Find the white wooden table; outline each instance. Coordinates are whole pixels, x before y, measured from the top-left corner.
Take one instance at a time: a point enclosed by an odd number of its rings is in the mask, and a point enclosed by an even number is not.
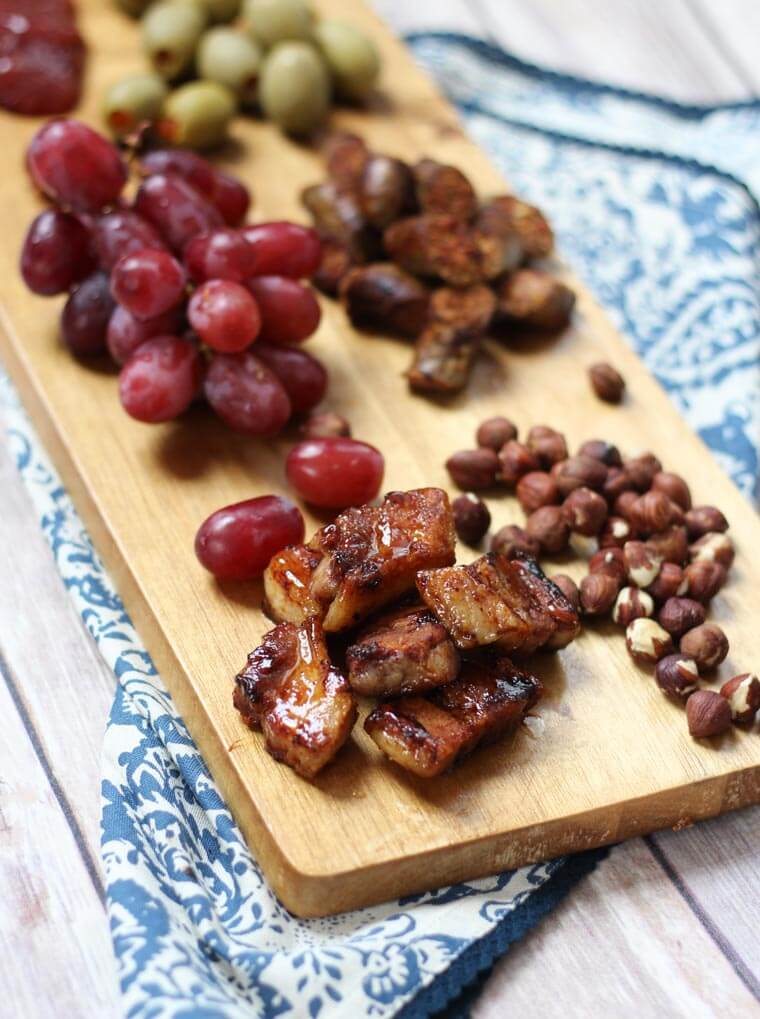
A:
[[[67,596],[3,439],[0,448],[0,953],[0,1017],[108,1017],[120,1014],[99,872],[99,791],[102,736],[115,679],[100,659]],[[726,816],[677,833],[666,832],[617,847],[533,933],[513,948],[497,966],[472,1014],[479,1019],[525,1014],[546,1019],[594,1016],[760,1016],[760,807]],[[760,2],[749,0],[374,0],[377,9],[401,32],[427,28],[458,30],[490,39],[529,60],[585,76],[693,102],[727,101],[760,94]]]

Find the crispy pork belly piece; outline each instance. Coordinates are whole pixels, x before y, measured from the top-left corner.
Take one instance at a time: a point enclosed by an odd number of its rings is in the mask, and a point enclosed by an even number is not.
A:
[[[274,758],[290,766],[300,775],[310,779],[331,760],[349,736],[356,718],[356,703],[347,681],[331,664],[327,650],[322,625],[314,615],[300,626],[283,622],[266,634],[261,645],[249,654],[246,666],[236,678],[233,702],[250,728],[260,728],[265,736],[267,749]]]
[[[430,299],[430,292],[419,280],[391,263],[375,263],[352,269],[341,281],[339,292],[352,323],[358,328],[398,333],[404,336],[415,337],[421,332],[427,322]]]
[[[311,586],[314,575],[323,557],[321,553],[302,545],[288,547],[274,555],[270,561],[263,576],[264,590],[264,607],[268,616],[276,622],[303,623],[310,615],[322,616],[322,605],[311,595]]]
[[[458,220],[468,221],[477,213],[478,204],[477,197],[471,183],[460,170],[452,166],[440,163],[432,159],[427,158],[416,163],[412,169],[419,204],[424,213],[451,215]]]
[[[443,624],[458,646],[463,649],[493,644],[508,652],[530,653],[543,646],[558,648],[570,642],[579,632],[578,615],[560,590],[546,578],[535,563],[518,559],[510,560],[501,555],[490,553],[467,565],[419,572],[417,586],[423,600]]]
[[[526,257],[530,259],[546,257],[551,254],[554,246],[554,239],[551,227],[539,209],[521,200],[513,195],[502,195],[492,199],[482,207],[478,215],[477,224],[481,230],[503,236],[513,232],[517,234]]]
[[[540,698],[543,689],[537,678],[516,668],[507,657],[465,663],[458,680],[432,691],[427,697],[405,697],[378,705],[365,720],[365,730],[384,753],[399,765],[421,777],[432,777],[441,773],[480,743],[491,742],[518,725],[526,713]]]
[[[524,268],[506,276],[497,287],[496,320],[499,325],[517,325],[532,329],[554,332],[567,327],[575,304],[575,293],[550,274],[541,270]]]
[[[356,642],[348,648],[346,656],[347,675],[352,688],[361,694],[379,696],[395,696],[414,693],[451,682],[458,674],[460,661],[458,652],[445,629],[426,608],[408,607],[384,615],[361,634]]]

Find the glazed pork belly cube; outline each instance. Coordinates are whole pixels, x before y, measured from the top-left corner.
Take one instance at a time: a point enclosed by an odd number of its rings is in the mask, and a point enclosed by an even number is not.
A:
[[[246,667],[237,675],[233,701],[249,728],[261,730],[265,737],[267,750],[275,759],[288,765],[303,777],[312,778],[332,759],[349,736],[356,718],[356,703],[347,681],[330,662],[322,625],[317,617],[313,616],[298,626],[291,622],[281,623],[265,635],[261,645],[249,654]]]

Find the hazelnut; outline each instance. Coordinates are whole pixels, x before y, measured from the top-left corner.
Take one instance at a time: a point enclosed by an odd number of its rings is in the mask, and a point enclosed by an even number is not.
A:
[[[685,633],[681,639],[680,647],[683,652],[692,656],[696,661],[700,670],[707,670],[715,668],[726,658],[729,648],[729,642],[724,632],[717,624],[707,622],[699,625]]]
[[[660,571],[662,564],[662,559],[651,551],[643,541],[627,541],[623,548],[623,556],[628,577],[632,584],[641,588],[646,588],[653,583]]]
[[[526,522],[526,529],[529,535],[537,539],[543,551],[550,553],[557,553],[563,551],[567,546],[569,535],[569,527],[561,506],[544,506],[531,513]]]
[[[598,537],[594,536],[587,536],[575,531],[571,531],[568,545],[569,549],[576,557],[589,560],[599,549]]]
[[[680,566],[687,562],[689,555],[688,541],[686,529],[681,525],[674,525],[659,533],[651,535],[647,540],[646,544],[654,553],[662,558],[665,562],[674,563]]]
[[[662,464],[654,454],[648,452],[624,461],[624,468],[629,475],[635,489],[641,492],[646,492],[651,486],[655,475],[662,471]]]
[[[580,609],[580,593],[578,587],[573,579],[567,575],[562,573],[553,575],[549,579],[559,589],[577,613]]]
[[[308,438],[337,437],[347,437],[351,435],[351,427],[346,418],[335,412],[328,411],[311,414],[301,426],[301,434]]]
[[[614,504],[618,497],[623,493],[627,491],[633,491],[633,484],[631,479],[625,470],[619,467],[613,466],[609,468],[606,480],[602,489],[602,493],[610,504]]]
[[[539,425],[531,428],[526,439],[528,448],[537,456],[543,466],[550,467],[554,464],[567,458],[568,454],[566,442],[563,435],[551,427]]]
[[[622,375],[608,363],[601,362],[589,367],[589,376],[593,392],[603,401],[616,404],[622,400],[625,387],[625,381]]]
[[[720,510],[713,506],[703,505],[689,510],[685,515],[685,522],[691,540],[695,540],[710,532],[725,532],[728,528],[728,521]]]
[[[622,549],[616,547],[601,549],[593,555],[589,563],[589,572],[594,573],[600,573],[610,575],[618,581],[618,589],[622,586],[626,576],[626,568]]]
[[[622,517],[611,516],[606,521],[599,538],[599,543],[601,548],[614,547],[622,548],[627,541],[633,539],[634,533],[630,523]]]
[[[508,559],[515,559],[517,552],[537,559],[541,552],[539,541],[522,528],[515,525],[507,525],[498,530],[492,537],[490,545],[490,551],[502,555]]]
[[[470,492],[459,496],[452,501],[452,509],[454,525],[458,537],[467,544],[471,546],[477,546],[480,542],[490,526],[491,518],[490,512],[484,502],[475,494]]]
[[[497,455],[492,449],[480,448],[473,450],[467,450],[454,453],[446,462],[446,467],[453,482],[460,488],[467,491],[484,489],[493,486],[495,482],[498,463]]]
[[[604,615],[612,608],[619,590],[619,584],[615,577],[599,572],[587,574],[580,582],[580,600],[583,611],[588,615]]]
[[[629,520],[642,536],[646,536],[661,532],[672,525],[680,522],[683,518],[683,511],[662,492],[651,490],[636,499],[630,506]]]
[[[516,486],[516,495],[526,515],[543,506],[555,504],[560,501],[559,491],[556,483],[549,473],[541,471],[531,471],[520,478]]]
[[[622,458],[617,446],[601,439],[593,439],[584,442],[578,451],[578,455],[584,455],[589,456],[600,461],[609,467],[621,468],[622,464]]]
[[[626,627],[635,619],[653,616],[654,608],[654,603],[652,598],[649,594],[634,587],[626,586],[621,589],[617,597],[613,610],[612,617],[614,622]]]
[[[600,461],[585,455],[578,455],[558,464],[554,472],[561,495],[566,498],[575,488],[585,487],[595,490],[601,490],[607,477],[608,468]]]
[[[692,503],[690,489],[685,480],[679,475],[671,472],[659,471],[654,475],[651,488],[664,494],[684,511],[690,510]]]
[[[507,418],[498,416],[483,421],[478,428],[476,434],[476,441],[478,446],[492,449],[497,453],[508,441],[517,439],[518,432],[517,427]]]
[[[688,631],[704,623],[706,616],[705,608],[701,603],[686,597],[671,597],[666,600],[659,612],[658,619],[661,625],[675,638],[679,638]]]
[[[639,497],[637,492],[632,490],[626,490],[619,495],[615,500],[613,504],[613,510],[614,514],[628,520],[633,527],[631,519],[631,511],[632,507],[637,501]]]
[[[719,735],[727,730],[731,723],[731,711],[728,701],[718,694],[708,690],[699,690],[691,694],[686,704],[686,712],[689,731],[692,737],[698,739]]]
[[[678,699],[685,700],[697,689],[699,676],[698,667],[693,658],[679,653],[675,653],[662,658],[657,664],[655,671],[655,678],[659,687],[667,694]]]
[[[626,644],[630,654],[638,662],[652,664],[674,651],[672,637],[654,620],[647,617],[641,617],[633,620],[626,629]]]
[[[706,604],[716,595],[727,579],[727,572],[719,563],[707,560],[701,559],[688,565],[683,572],[686,583],[686,593],[692,598]]]
[[[581,487],[573,490],[568,496],[563,504],[563,508],[570,526],[571,530],[585,536],[594,536],[598,534],[604,525],[608,512],[607,503],[599,493],[585,487]]]
[[[526,473],[541,469],[541,464],[537,456],[529,450],[527,446],[516,440],[509,440],[500,450],[498,454],[498,466],[497,479],[508,484],[514,484]]]
[[[718,532],[708,532],[689,547],[689,555],[692,562],[701,561],[717,562],[727,570],[729,570],[734,560],[735,552],[732,540],[727,534]]]
[[[664,562],[655,580],[647,589],[650,595],[658,602],[663,602],[672,597],[685,595],[689,587],[683,569],[675,563]]]
[[[727,700],[730,708],[732,720],[738,724],[751,723],[760,706],[760,680],[755,674],[747,673],[730,678],[720,689],[720,695]]]

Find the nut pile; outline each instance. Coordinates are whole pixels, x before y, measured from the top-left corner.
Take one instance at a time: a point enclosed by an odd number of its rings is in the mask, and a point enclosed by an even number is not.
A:
[[[464,389],[484,336],[490,331],[499,336],[519,328],[555,332],[567,326],[575,301],[574,292],[535,262],[551,255],[554,242],[551,228],[540,211],[511,194],[481,202],[468,178],[458,168],[425,158],[411,166],[402,160],[371,152],[356,135],[340,134],[327,138],[324,148],[329,179],[305,189],[301,198],[323,240],[323,262],[313,282],[330,296],[339,296],[356,328],[415,339],[415,352],[407,375],[411,389],[424,394],[452,394]]]
[[[483,422],[476,432],[477,448],[455,452],[445,463],[453,483],[467,492],[452,503],[458,536],[471,545],[479,544],[489,528],[490,513],[477,492],[500,486],[512,487],[526,516],[525,528],[513,525],[501,528],[492,537],[491,550],[512,557],[519,553],[536,557],[573,551],[590,557],[587,574],[578,585],[563,573],[551,578],[586,617],[608,617],[624,628],[627,650],[637,663],[654,668],[656,683],[665,694],[685,704],[689,731],[694,738],[715,736],[735,724],[751,723],[760,707],[760,679],[752,674],[734,676],[718,692],[699,688],[700,676],[717,668],[728,655],[729,641],[720,626],[706,620],[709,603],[725,583],[735,555],[725,516],[716,506],[693,506],[688,484],[680,475],[666,471],[652,452],[624,459],[617,447],[603,440],[587,440],[572,457],[563,434],[545,425],[533,426],[521,442],[515,424],[498,416]]]

